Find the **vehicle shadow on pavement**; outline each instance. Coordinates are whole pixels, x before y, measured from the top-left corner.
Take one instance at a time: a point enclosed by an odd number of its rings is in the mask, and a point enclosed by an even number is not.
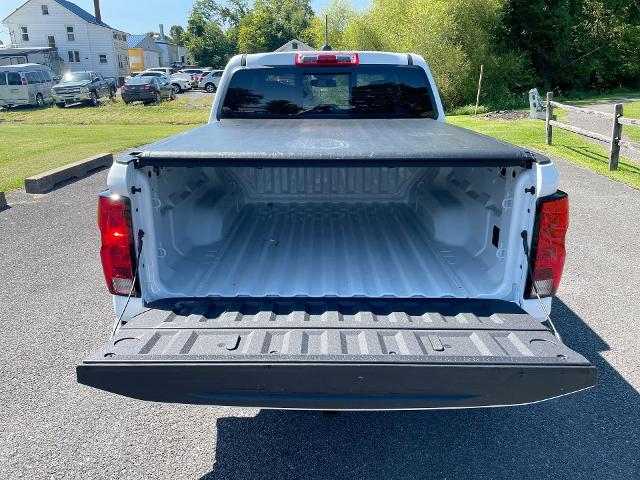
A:
[[[217,420],[217,441],[214,465],[211,471],[202,476],[200,480],[272,478],[436,478],[447,479],[640,478],[640,458],[637,441],[640,436],[640,394],[604,360],[600,353],[609,349],[608,345],[560,300],[555,299],[552,316],[567,345],[584,355],[599,369],[599,384],[592,389],[562,398],[523,407],[419,412],[350,412],[334,417],[323,416],[320,412],[294,412],[262,410],[254,417],[224,417]]]

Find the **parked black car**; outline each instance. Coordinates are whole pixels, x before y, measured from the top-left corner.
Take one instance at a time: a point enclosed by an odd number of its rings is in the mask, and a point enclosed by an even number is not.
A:
[[[162,77],[144,76],[138,76],[128,80],[121,89],[122,100],[127,104],[136,101],[160,103],[164,99],[175,100],[175,93],[171,85],[165,81]]]

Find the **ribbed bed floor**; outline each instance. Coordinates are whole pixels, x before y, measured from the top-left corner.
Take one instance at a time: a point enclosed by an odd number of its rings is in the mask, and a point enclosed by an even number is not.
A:
[[[174,270],[167,282],[176,291],[188,292],[188,296],[265,296],[410,297],[429,296],[428,292],[438,292],[440,296],[466,296],[466,291],[443,257],[443,253],[453,262],[450,252],[439,252],[411,208],[405,204],[346,203],[316,204],[261,204],[244,205],[235,221],[225,233],[222,241],[215,245],[195,249],[173,266]]]

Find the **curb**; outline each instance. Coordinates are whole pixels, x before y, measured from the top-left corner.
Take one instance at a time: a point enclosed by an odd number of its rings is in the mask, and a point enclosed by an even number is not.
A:
[[[7,206],[7,203],[6,198],[4,192],[1,192],[0,190],[0,210],[1,210]]]
[[[34,194],[40,194],[45,193],[51,190],[60,183],[73,178],[80,178],[86,175],[92,171],[99,168],[109,166],[113,163],[113,154],[109,153],[103,153],[92,157],[55,169],[25,179],[25,189],[27,193]]]

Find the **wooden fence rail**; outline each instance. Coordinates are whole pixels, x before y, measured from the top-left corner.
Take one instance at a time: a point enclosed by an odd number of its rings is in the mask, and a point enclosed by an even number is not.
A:
[[[603,112],[560,103],[553,100],[553,92],[548,92],[547,97],[546,120],[546,144],[551,146],[553,134],[552,128],[555,127],[565,130],[590,138],[609,143],[609,170],[616,170],[618,165],[621,145],[636,150],[640,151],[640,147],[633,143],[622,140],[622,125],[640,126],[640,120],[627,118],[623,118],[623,108],[622,104],[615,104],[612,113]],[[553,108],[556,107],[566,110],[590,115],[611,120],[612,124],[611,134],[607,136],[596,132],[592,132],[578,127],[559,122],[553,119]]]

